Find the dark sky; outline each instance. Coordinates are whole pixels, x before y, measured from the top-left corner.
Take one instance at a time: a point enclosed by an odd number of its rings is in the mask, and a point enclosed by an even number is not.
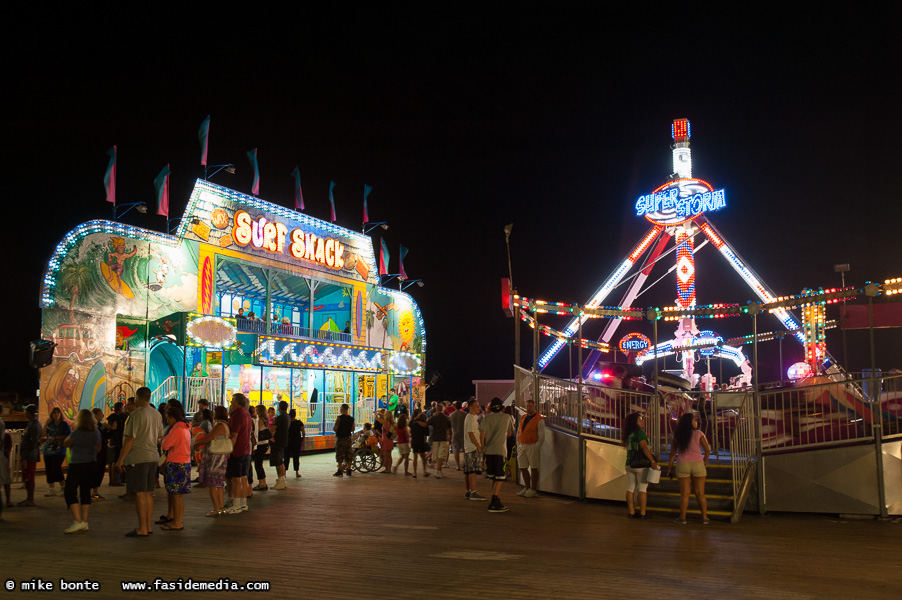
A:
[[[594,12],[571,12],[549,5],[435,12],[421,8],[316,14],[288,10],[271,14],[243,12],[94,19],[87,14],[15,15],[15,32],[4,39],[4,135],[6,296],[3,390],[31,392],[37,381],[27,365],[27,342],[40,336],[39,285],[44,263],[65,233],[86,220],[109,217],[102,181],[110,145],[119,146],[119,202],[153,201],[153,179],[166,162],[172,164],[172,214],[181,214],[200,168],[196,133],[202,118],[211,114],[210,161],[238,165],[236,175],[218,174],[213,182],[249,193],[252,175],[243,152],[258,147],[263,200],[292,206],[292,167],[300,165],[309,214],[328,220],[328,184],[334,179],[338,225],[358,229],[364,182],[375,187],[369,202],[369,218],[392,224],[385,236],[396,258],[398,243],[409,247],[406,272],[427,286],[410,288],[427,321],[427,372],[441,371],[441,393],[468,394],[470,380],[511,377],[513,323],[500,310],[500,278],[508,275],[503,226],[510,222],[513,279],[523,296],[584,303],[648,228],[632,209],[636,198],[660,185],[671,170],[669,123],[678,116],[691,119],[694,175],[726,190],[728,207],[710,219],[777,294],[792,294],[806,287],[839,285],[834,263],[851,263],[850,284],[902,275],[901,206],[896,180],[902,160],[897,36],[891,15],[868,11],[792,14],[782,5],[721,13],[655,5],[626,14],[605,4]],[[753,296],[709,246],[698,253],[698,302],[745,302]],[[902,366],[900,329],[878,335],[878,366]],[[672,274],[636,302],[641,306],[673,304],[675,280]],[[867,367],[866,332],[851,333],[850,369]],[[776,378],[776,345],[762,347],[762,376]],[[124,221],[162,231],[164,218],[130,213]],[[750,333],[750,322],[716,322],[726,335]],[[558,359],[550,371],[567,373],[567,361]],[[831,352],[840,357],[839,338],[831,334]],[[786,363],[801,348],[788,341]],[[762,330],[777,329],[776,319],[761,322]],[[618,331],[647,331],[647,323]],[[619,303],[619,289],[607,302]]]

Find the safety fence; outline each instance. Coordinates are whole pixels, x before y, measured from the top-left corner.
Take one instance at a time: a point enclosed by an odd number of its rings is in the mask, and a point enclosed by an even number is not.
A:
[[[832,446],[878,442],[902,437],[902,372],[875,377],[867,373],[855,378],[846,375],[838,381],[829,375],[754,394],[751,389],[710,392],[682,391],[662,385],[653,393],[605,387],[594,383],[565,380],[515,367],[515,375],[520,392],[515,401],[518,408],[524,408],[526,400],[534,398],[549,427],[577,436],[619,444],[626,417],[633,412],[645,414],[645,430],[653,452],[666,455],[674,428],[682,414],[693,412],[699,416],[699,427],[706,435],[712,450],[712,460],[732,465],[734,499],[740,492],[740,487],[759,456]]]

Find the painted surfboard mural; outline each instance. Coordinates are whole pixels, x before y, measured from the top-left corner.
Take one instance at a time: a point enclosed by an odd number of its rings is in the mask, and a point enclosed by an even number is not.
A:
[[[203,263],[201,273],[201,289],[200,306],[202,314],[211,314],[213,294],[213,271],[211,258],[208,256],[203,259]]]
[[[356,317],[355,321],[356,325],[356,330],[355,334],[358,339],[361,335],[361,333],[363,322],[363,309],[362,294],[358,289],[356,296]]]
[[[79,404],[79,409],[87,409],[100,408],[106,412],[106,373],[104,365],[102,361],[97,361],[90,370],[86,379],[83,387]]]

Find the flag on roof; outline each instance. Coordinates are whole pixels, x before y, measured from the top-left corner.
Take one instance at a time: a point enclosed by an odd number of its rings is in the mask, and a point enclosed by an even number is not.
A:
[[[257,147],[252,150],[247,151],[247,156],[250,162],[254,173],[251,193],[255,196],[259,196],[259,172],[257,156]]]
[[[210,114],[203,121],[199,129],[198,136],[201,152],[201,165],[207,167],[208,145],[208,138],[210,122]]]
[[[117,148],[114,144],[106,153],[111,157],[104,177],[104,182],[106,193],[106,201],[111,203],[116,204],[115,192],[116,184],[117,156]]]
[[[334,181],[330,181],[329,194],[330,203],[331,207],[331,222],[335,222],[336,220],[335,204],[334,203],[333,190],[336,185]]]
[[[295,179],[295,187],[294,191],[295,199],[295,210],[303,210],[305,209],[301,185],[301,179],[299,169],[297,165],[292,172]]]
[[[400,279],[404,280],[408,279],[406,272],[403,265],[403,261],[408,252],[408,249],[402,245],[401,245],[399,249],[399,273]]]
[[[381,246],[379,264],[379,272],[380,276],[388,274],[388,269],[390,258],[390,256],[387,244],[384,239],[381,239]]]
[[[363,217],[362,223],[366,224],[369,222],[368,213],[367,202],[368,196],[374,187],[365,184],[364,187]]]
[[[154,181],[158,210],[156,215],[169,216],[169,177],[171,172],[168,163],[161,171]]]

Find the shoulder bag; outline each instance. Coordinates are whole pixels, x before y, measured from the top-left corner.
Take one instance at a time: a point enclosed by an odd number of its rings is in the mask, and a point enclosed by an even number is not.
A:
[[[214,455],[222,455],[231,454],[233,450],[233,444],[230,438],[230,432],[228,426],[224,425],[226,431],[223,437],[218,437],[211,441],[207,446],[209,454]]]

